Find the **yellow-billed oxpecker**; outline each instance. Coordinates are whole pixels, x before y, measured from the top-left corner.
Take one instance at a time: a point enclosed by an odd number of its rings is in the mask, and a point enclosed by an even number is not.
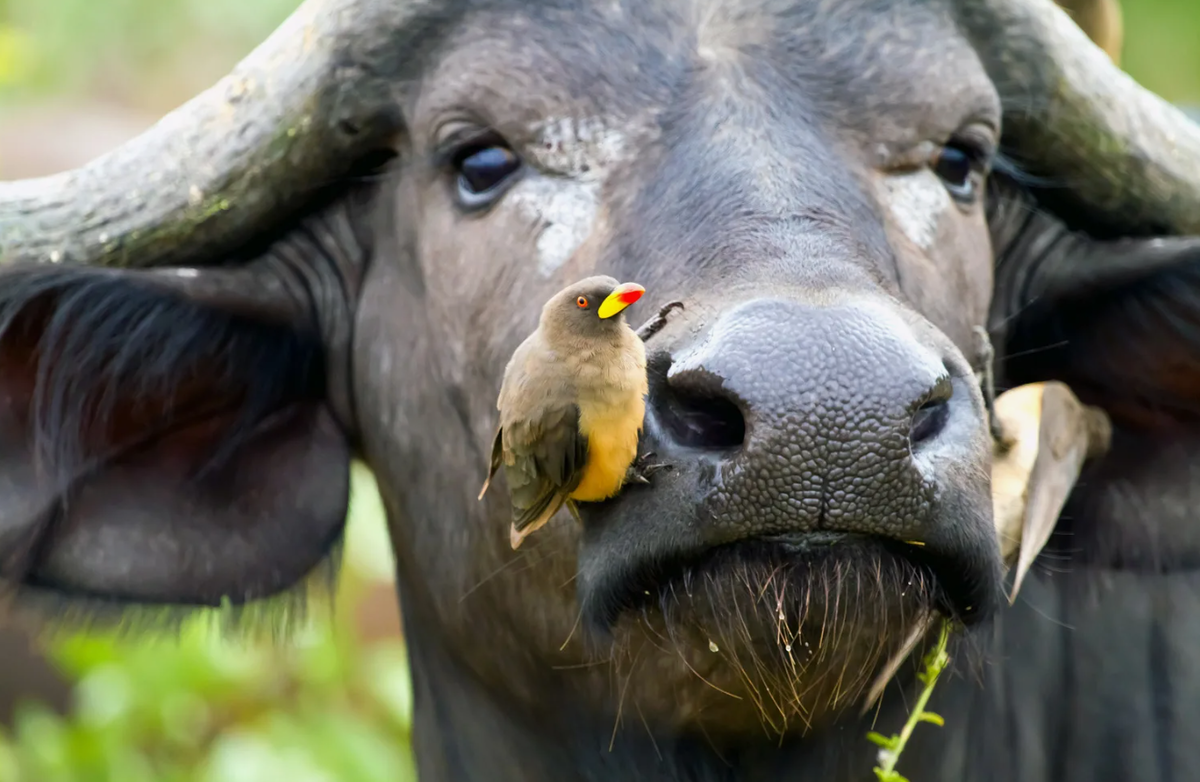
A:
[[[578,521],[576,502],[596,502],[614,497],[629,480],[648,484],[647,473],[662,465],[638,466],[653,454],[636,457],[648,390],[644,341],[661,328],[670,309],[683,305],[674,301],[636,332],[625,322],[624,310],[643,296],[644,287],[605,276],[593,276],[575,283],[555,294],[543,307],[537,329],[519,345],[507,365],[497,403],[501,419],[493,441],[488,474],[478,498],[483,498],[497,469],[503,464],[512,504],[511,546],[515,549],[528,536],[544,525],[565,504]]]

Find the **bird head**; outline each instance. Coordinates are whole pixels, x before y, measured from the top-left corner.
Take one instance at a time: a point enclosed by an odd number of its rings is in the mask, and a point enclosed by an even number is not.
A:
[[[616,279],[606,276],[594,276],[582,280],[563,289],[548,301],[543,310],[542,323],[548,328],[573,336],[589,336],[614,331],[624,324],[623,314],[627,307],[640,299],[646,290],[641,285],[632,282],[620,283]]]

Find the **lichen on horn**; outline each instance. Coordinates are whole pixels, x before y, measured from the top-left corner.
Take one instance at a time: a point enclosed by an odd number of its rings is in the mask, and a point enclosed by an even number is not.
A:
[[[366,153],[386,148],[400,130],[394,84],[403,74],[403,53],[410,42],[426,46],[431,36],[399,35],[441,7],[433,2],[369,0],[308,0],[219,83],[169,114],[142,135],[78,169],[35,180],[0,183],[0,261],[69,262],[125,267],[145,267],[191,262],[227,252],[294,213],[321,186],[335,181]]]
[[[1061,192],[1066,192],[1100,223],[1116,233],[1200,234],[1200,126],[1118,68],[1052,0],[956,0],[954,4],[963,31],[970,37],[1005,102],[1005,144],[1018,152],[1018,160]]]

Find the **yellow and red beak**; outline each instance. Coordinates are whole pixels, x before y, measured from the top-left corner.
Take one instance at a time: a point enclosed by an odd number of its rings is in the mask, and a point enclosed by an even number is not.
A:
[[[634,282],[620,284],[612,291],[600,305],[597,311],[598,318],[606,319],[617,315],[630,305],[640,299],[646,290]]]

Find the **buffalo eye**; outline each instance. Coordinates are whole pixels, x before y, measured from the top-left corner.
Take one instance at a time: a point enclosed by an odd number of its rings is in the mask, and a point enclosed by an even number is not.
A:
[[[456,156],[454,164],[458,174],[457,183],[458,198],[464,207],[475,208],[486,206],[498,198],[506,190],[505,186],[520,169],[521,161],[510,148],[501,144],[490,144],[465,148]]]
[[[953,198],[964,203],[970,203],[976,200],[980,170],[982,169],[982,153],[966,144],[951,142],[941,148],[934,159],[932,165],[933,170],[943,183]]]

